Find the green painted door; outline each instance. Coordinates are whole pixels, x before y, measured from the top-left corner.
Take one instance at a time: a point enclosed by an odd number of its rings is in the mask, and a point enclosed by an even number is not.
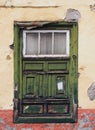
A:
[[[55,22],[56,23],[51,23],[41,26],[35,27],[37,28],[33,27],[35,25],[28,24],[24,26],[23,24],[16,23],[14,29],[14,82],[15,86],[14,91],[14,122],[25,122],[23,123],[39,122],[43,123],[44,122],[60,122],[58,123],[67,122],[76,122],[77,118],[78,93],[78,27],[77,23]],[[29,28],[33,28],[32,29],[29,30]]]

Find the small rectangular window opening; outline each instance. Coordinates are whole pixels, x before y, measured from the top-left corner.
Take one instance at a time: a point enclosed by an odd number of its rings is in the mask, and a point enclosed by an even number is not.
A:
[[[70,45],[69,40],[70,37],[69,30],[37,30],[35,31],[23,31],[23,57],[46,57],[50,56],[48,57],[65,56],[69,56],[69,43]]]

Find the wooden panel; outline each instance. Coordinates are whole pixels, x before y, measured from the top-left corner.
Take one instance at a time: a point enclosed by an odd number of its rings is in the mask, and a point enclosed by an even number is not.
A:
[[[60,62],[62,63],[58,62],[53,62],[55,63],[51,62],[53,63],[48,63],[48,69],[51,70],[67,70],[67,62]]]
[[[58,103],[60,104],[48,104],[48,113],[55,114],[59,113],[61,114],[65,113],[64,114],[69,112],[69,105],[65,104],[64,104]]]
[[[43,63],[25,63],[24,65],[24,69],[27,70],[43,70]]]
[[[36,104],[31,104],[33,105],[23,105],[23,113],[28,114],[38,114],[43,113],[43,107],[44,109],[43,105],[39,104],[40,105]]]
[[[26,90],[27,88],[27,93],[29,93],[33,94],[34,92],[34,88],[35,84],[34,86],[35,81],[35,77],[27,77],[26,80],[26,88],[27,86]]]
[[[39,97],[37,96],[41,97],[46,96],[47,90],[47,85],[46,80],[47,82],[47,77],[44,76],[46,75],[34,74],[26,74],[28,75],[24,75],[23,82],[23,97],[27,97],[25,98],[29,97],[27,98]]]
[[[36,95],[37,91],[37,78],[39,78],[35,75],[32,74],[28,75],[24,75],[23,80],[23,97],[29,97],[29,95],[34,96]]]
[[[43,75],[39,75],[39,79],[38,86],[38,93],[39,95],[38,96],[42,97],[44,92],[43,91],[43,81],[44,83],[43,79]]]

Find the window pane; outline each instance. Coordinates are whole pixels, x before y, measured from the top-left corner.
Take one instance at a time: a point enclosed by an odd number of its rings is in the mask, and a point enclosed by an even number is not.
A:
[[[40,54],[52,54],[52,33],[41,33],[40,36]]]
[[[27,33],[26,38],[26,54],[29,55],[33,55],[38,54],[38,33]]]
[[[66,33],[62,33],[58,32],[59,33],[54,33],[54,54],[66,54]]]

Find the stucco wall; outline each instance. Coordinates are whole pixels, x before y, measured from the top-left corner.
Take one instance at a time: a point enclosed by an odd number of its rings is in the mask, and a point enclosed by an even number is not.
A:
[[[15,124],[13,122],[13,111],[11,110],[1,110],[0,113],[0,130],[95,130],[95,109],[90,110],[86,109],[80,109],[78,112],[78,119],[77,123],[60,123],[62,124],[58,123],[42,123],[36,124],[38,123],[34,124],[33,123],[27,124],[28,123],[24,124],[25,123],[19,124],[21,123]]]
[[[66,13],[67,9],[72,8],[77,10],[81,13],[81,17],[78,22],[79,26],[79,30],[78,34],[79,40],[78,39],[79,48],[79,52],[78,50],[79,56],[79,74],[80,72],[78,90],[79,107],[84,108],[95,108],[95,100],[91,101],[87,95],[87,91],[90,85],[94,82],[95,82],[95,12],[90,10],[90,5],[91,5],[95,4],[95,0],[86,0],[82,1],[76,0],[47,0],[40,0],[42,1],[36,0],[0,0],[0,109],[12,109],[13,107],[13,93],[14,83],[13,78],[14,74],[13,61],[13,50],[9,49],[9,45],[13,43],[13,29],[14,21],[55,21],[64,20]]]

